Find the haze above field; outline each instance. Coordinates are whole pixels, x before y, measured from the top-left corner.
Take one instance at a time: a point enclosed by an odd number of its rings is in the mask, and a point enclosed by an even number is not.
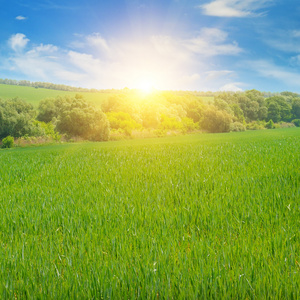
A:
[[[295,0],[188,0],[122,0],[102,1],[88,0],[84,1],[30,0],[12,0],[3,4],[0,13],[0,77],[20,80],[43,81],[98,89],[121,88],[128,87],[149,90],[153,87],[159,89],[216,91],[221,90],[245,90],[254,88],[273,92],[287,90],[299,92],[300,36],[299,18],[300,4]]]

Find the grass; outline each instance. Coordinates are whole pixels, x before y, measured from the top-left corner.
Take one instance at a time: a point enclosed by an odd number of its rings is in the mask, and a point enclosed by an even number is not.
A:
[[[154,139],[99,143],[70,144],[35,148],[0,150],[0,215],[0,298],[26,298],[131,299],[136,298],[191,299],[300,299],[300,269],[299,198],[300,132],[298,128],[223,134],[207,134]]]
[[[98,92],[87,92],[81,93],[75,92],[61,91],[41,88],[27,87],[23,86],[9,85],[0,84],[0,98],[4,100],[13,98],[18,97],[32,104],[36,108],[41,100],[48,98],[55,98],[58,96],[68,96],[73,97],[77,94],[83,95],[86,100],[90,101],[95,104],[100,106],[102,102],[112,95],[110,92],[102,92],[104,93]]]
[[[58,96],[68,96],[73,97],[77,94],[83,95],[85,99],[89,101],[95,105],[101,107],[102,103],[111,97],[118,97],[122,95],[129,98],[131,101],[138,102],[142,99],[143,102],[146,95],[141,95],[137,91],[123,90],[104,90],[97,92],[74,92],[62,91],[40,88],[28,87],[24,86],[10,85],[0,84],[0,99],[4,99],[4,100],[13,98],[18,97],[32,104],[36,109],[40,101],[47,98],[55,98]],[[213,101],[214,97],[206,97],[202,96],[204,97],[200,97],[204,102],[208,103]],[[182,92],[184,94],[186,93]]]

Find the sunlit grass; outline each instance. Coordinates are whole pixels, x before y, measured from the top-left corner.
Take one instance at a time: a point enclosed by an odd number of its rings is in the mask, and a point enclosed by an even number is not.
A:
[[[121,95],[126,96],[130,103],[138,102],[142,101],[153,93],[159,94],[159,90],[156,90],[156,86],[154,81],[141,80],[139,84],[139,89],[135,90],[123,89],[125,90],[104,90],[97,92],[72,92],[30,87],[25,86],[21,86],[0,84],[0,99],[6,100],[18,97],[32,104],[36,109],[38,106],[40,101],[49,98],[55,98],[59,96],[65,97],[63,96],[75,97],[76,93],[82,95],[86,100],[91,102],[96,106],[101,107],[102,103],[106,101],[112,97],[119,97],[121,93]],[[206,103],[211,103],[215,97],[208,97],[202,96],[198,98],[200,98]],[[176,94],[176,92],[172,92],[172,94]]]
[[[0,151],[0,212],[1,216],[0,223],[0,294],[2,298],[78,298],[99,299],[103,298],[122,299],[142,298],[185,299],[207,298],[222,299],[299,299],[300,282],[299,199],[300,131],[296,129],[207,135],[195,135],[182,137],[101,143],[91,143],[8,150]]]

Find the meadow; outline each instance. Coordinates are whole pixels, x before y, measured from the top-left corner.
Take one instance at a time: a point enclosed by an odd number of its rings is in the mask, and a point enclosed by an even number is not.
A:
[[[0,150],[0,242],[0,297],[4,299],[36,298],[41,299],[155,299],[300,299],[300,234],[299,230],[300,220],[300,171],[300,128],[283,129],[219,134],[199,134],[175,137],[100,143],[83,143]]]
[[[142,99],[149,96],[134,90],[125,89],[121,90],[103,90],[87,92],[79,92],[63,91],[51,89],[39,88],[24,86],[0,84],[0,99],[6,100],[18,97],[23,100],[27,102],[32,104],[34,108],[38,107],[40,101],[49,98],[55,98],[59,96],[65,97],[63,96],[75,97],[76,93],[82,95],[85,99],[91,103],[96,106],[101,107],[102,103],[108,100],[109,98],[114,97],[130,95],[130,99],[134,102],[134,101],[138,102]],[[213,101],[214,97],[209,97],[201,95],[202,94],[193,93],[196,97],[201,98],[204,102],[209,103]],[[182,95],[189,95],[189,92],[175,92],[175,94]]]
[[[59,96],[68,96],[73,97],[77,94],[83,95],[85,99],[97,105],[101,106],[102,102],[112,95],[111,92],[82,92],[78,93],[78,92],[63,91],[50,89],[38,88],[23,86],[12,85],[0,84],[0,98],[5,100],[10,99],[17,97],[24,100],[29,103],[31,103],[36,109],[40,101],[49,98],[55,98]]]

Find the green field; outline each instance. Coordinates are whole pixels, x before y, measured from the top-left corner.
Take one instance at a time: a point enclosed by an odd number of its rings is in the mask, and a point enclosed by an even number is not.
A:
[[[83,98],[97,106],[101,106],[104,101],[113,96],[117,96],[121,94],[126,95],[133,100],[139,101],[140,95],[142,99],[146,96],[141,95],[133,90],[104,90],[97,92],[74,92],[54,90],[50,89],[38,88],[24,86],[10,85],[0,84],[0,99],[6,100],[17,97],[26,101],[32,104],[36,109],[40,101],[47,98],[55,98],[58,96],[68,96],[73,97],[77,94],[83,95]],[[200,98],[205,102],[209,103],[213,101],[214,97],[196,96]],[[188,94],[188,92],[181,92],[180,95],[183,94]]]
[[[55,98],[58,96],[69,96],[73,97],[77,94],[83,95],[85,99],[97,105],[101,105],[104,100],[111,96],[111,93],[107,92],[108,93],[102,92],[81,92],[79,93],[75,92],[61,91],[49,89],[29,87],[25,86],[8,85],[0,84],[0,99],[4,99],[4,100],[13,98],[18,97],[30,103],[35,107],[37,107],[39,102],[44,99],[49,98]]]
[[[87,143],[0,150],[0,212],[1,216],[0,225],[0,297],[4,299],[32,298],[37,299],[135,299],[300,299],[300,212],[299,201],[300,128],[222,134],[205,134],[166,138],[102,143]]]

